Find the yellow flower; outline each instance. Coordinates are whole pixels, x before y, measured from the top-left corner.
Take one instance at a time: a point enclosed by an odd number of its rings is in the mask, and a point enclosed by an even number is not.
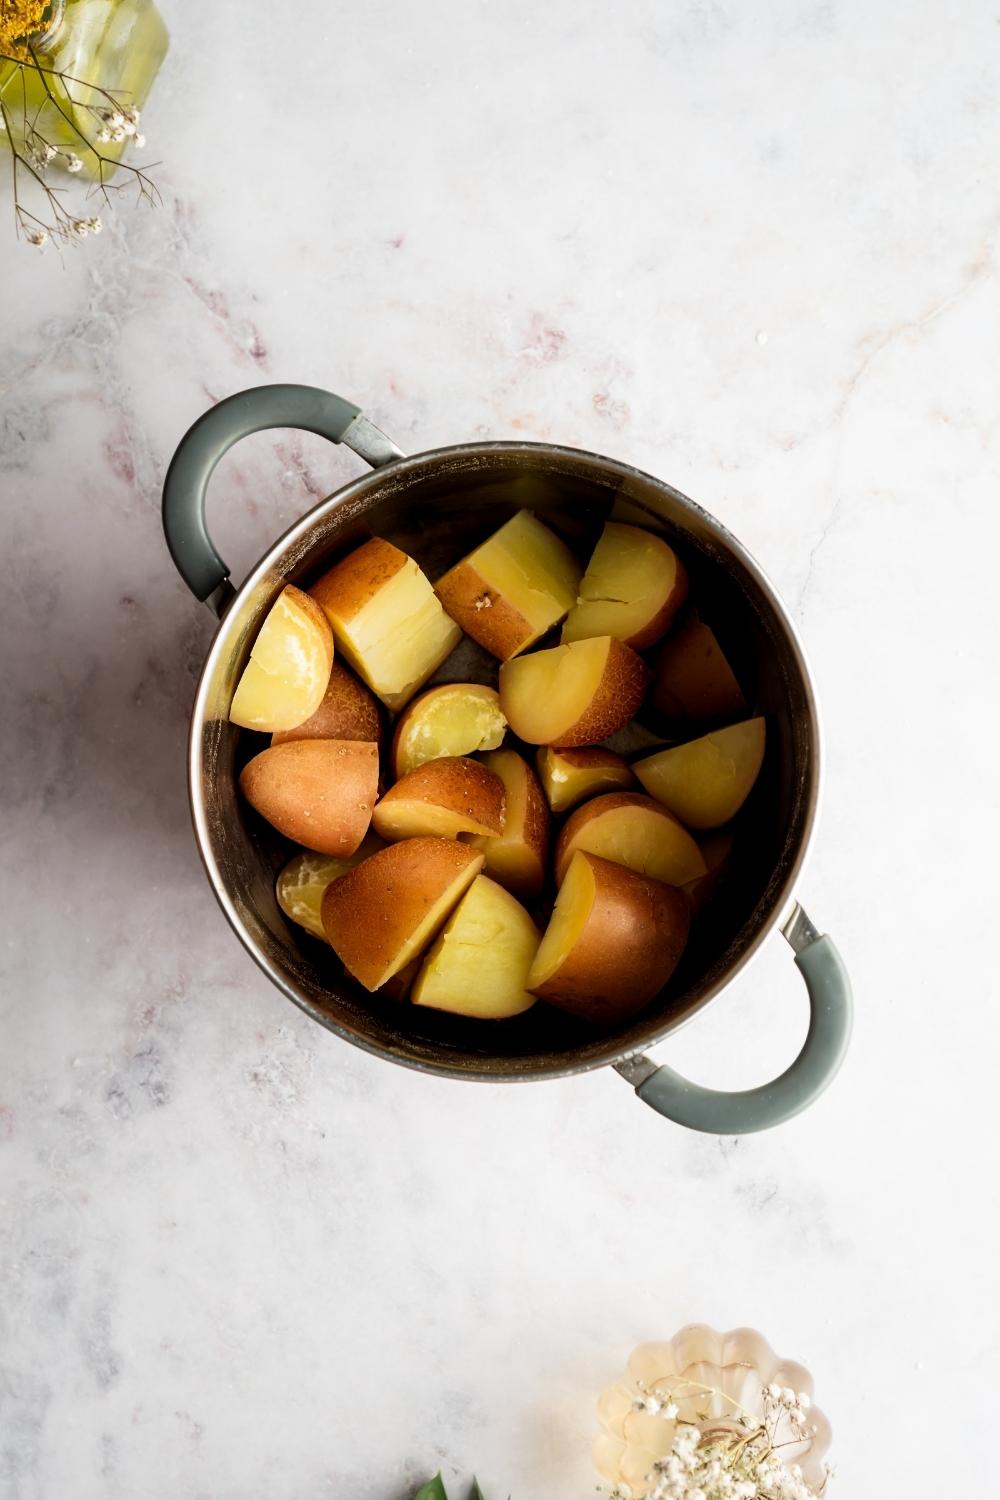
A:
[[[19,57],[27,57],[26,49],[20,45],[27,37],[44,30],[51,7],[50,0],[0,0],[0,51],[14,54]]]

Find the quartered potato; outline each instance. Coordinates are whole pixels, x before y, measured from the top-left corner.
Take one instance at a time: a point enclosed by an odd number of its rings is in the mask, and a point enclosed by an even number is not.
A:
[[[445,613],[427,578],[413,559],[387,541],[374,537],[333,566],[309,591],[328,618],[338,645],[346,659],[379,698],[393,711],[402,708],[458,644],[462,632]]]
[[[578,600],[563,624],[561,639],[566,642],[609,634],[638,651],[652,646],[665,634],[688,594],[687,573],[673,549],[659,536],[636,526],[607,522],[580,584]]]
[[[618,1023],[644,1008],[669,979],[686,945],[690,921],[688,903],[680,891],[591,854],[579,851],[573,856],[559,890],[553,914],[528,975],[527,988],[539,997],[586,1020],[604,1024]]]
[[[282,590],[264,620],[252,647],[250,659],[238,682],[229,713],[230,721],[242,727],[267,732],[290,730],[309,718],[320,706],[329,681],[334,654],[333,637],[325,616],[309,596],[291,585]]]
[[[410,995],[414,1004],[479,1019],[498,1020],[518,1015],[534,1005],[536,997],[526,990],[526,979],[542,936],[527,912],[509,892],[483,874],[478,876],[466,892],[426,956]]]
[[[435,588],[447,611],[473,640],[504,661],[524,650],[561,620],[575,603],[581,567],[564,543],[529,510],[522,510],[439,580]]]
[[[641,705],[649,674],[639,655],[611,636],[574,642],[540,651],[504,663],[499,674],[500,705],[513,731],[527,743],[573,747],[594,744],[621,729]]]

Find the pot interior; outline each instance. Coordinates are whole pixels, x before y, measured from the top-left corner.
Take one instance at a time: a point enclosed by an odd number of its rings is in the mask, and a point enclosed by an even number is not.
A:
[[[210,880],[240,937],[282,990],[321,1024],[371,1051],[438,1073],[495,1079],[550,1076],[612,1061],[672,1031],[710,999],[753,952],[786,905],[808,839],[816,798],[818,751],[815,709],[801,653],[782,611],[750,559],[715,520],[671,488],[623,465],[573,450],[518,444],[481,444],[415,456],[364,477],[324,503],[287,533],[247,580],[220,627],[201,681],[192,736],[192,799]],[[739,818],[731,870],[696,924],[686,953],[662,994],[639,1015],[615,1029],[596,1029],[541,1003],[521,1017],[501,1022],[476,1022],[369,994],[346,978],[333,952],[285,918],[274,899],[275,875],[295,850],[239,797],[235,784],[242,764],[267,745],[268,737],[238,730],[226,719],[230,701],[263,614],[285,582],[307,587],[340,556],[374,533],[406,550],[434,580],[523,505],[531,508],[585,559],[608,517],[642,525],[663,534],[689,568],[692,597],[736,671],[752,711],[766,715],[768,743],[761,775]],[[498,662],[466,639],[429,683],[474,679],[496,685]],[[643,727],[666,742],[654,719],[642,718]]]

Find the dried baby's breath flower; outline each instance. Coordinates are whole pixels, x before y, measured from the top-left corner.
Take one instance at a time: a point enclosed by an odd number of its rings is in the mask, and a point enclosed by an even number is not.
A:
[[[800,1452],[810,1403],[809,1395],[773,1384],[764,1390],[761,1416],[750,1412],[721,1390],[685,1380],[681,1389],[664,1394],[643,1391],[633,1402],[634,1409],[676,1423],[670,1454],[656,1462],[647,1478],[646,1500],[816,1500],[826,1492],[829,1469],[818,1488],[806,1481],[798,1463],[784,1461],[782,1450],[796,1445]],[[703,1417],[698,1422],[679,1420],[679,1401],[701,1394],[709,1398],[705,1408],[717,1411],[719,1401],[730,1409],[726,1419]],[[632,1490],[620,1483],[611,1493],[611,1500],[631,1500]]]

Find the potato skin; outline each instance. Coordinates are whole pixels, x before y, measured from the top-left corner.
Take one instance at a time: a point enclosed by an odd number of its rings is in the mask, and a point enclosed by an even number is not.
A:
[[[678,577],[674,592],[668,598],[644,628],[633,633],[625,643],[637,651],[647,650],[658,642],[668,631],[687,597],[688,582],[686,571],[677,559]]]
[[[667,982],[683,952],[691,925],[688,902],[680,891],[586,852],[578,852],[573,858],[589,862],[595,886],[592,908],[579,938],[553,975],[546,982],[532,987],[533,992],[551,1004],[597,1024],[608,1025],[626,1020],[644,1008]]]
[[[467,832],[478,834],[485,832],[495,836],[503,832],[506,804],[504,785],[499,777],[485,766],[467,757],[443,757],[424,763],[400,779],[380,800],[375,811],[375,827],[382,837],[390,839],[400,836],[393,831],[393,809],[405,802],[452,810],[468,822]]]
[[[527,643],[533,632],[529,621],[485,580],[471,563],[464,560],[451,569],[435,586],[435,591],[447,614],[472,638],[502,661],[510,659]]]
[[[349,622],[409,560],[406,554],[392,544],[374,536],[343,558],[324,574],[309,590],[310,595],[327,615]]]
[[[301,740],[270,747],[253,758],[240,773],[240,790],[255,809],[281,833],[305,847],[329,855],[350,855],[358,848],[368,830],[377,792],[379,765],[377,746],[370,742],[335,740]]]
[[[406,944],[451,886],[464,879],[455,902],[483,865],[483,854],[466,844],[439,838],[413,838],[387,847],[331,883],[324,894],[321,913],[327,939],[351,974],[369,991],[383,985],[411,961],[397,962]],[[437,927],[427,934],[425,947],[436,934]],[[452,908],[441,912],[440,928]]]
[[[747,712],[746,699],[713,631],[691,610],[663,643],[655,659],[650,700],[654,708],[668,721],[710,723],[741,717]]]
[[[336,739],[382,743],[382,723],[375,697],[349,669],[334,660],[328,686],[321,704],[314,714],[294,729],[275,732],[270,739],[272,745],[305,739]],[[313,608],[318,608],[310,599]]]
[[[539,896],[545,882],[550,838],[551,819],[548,806],[538,780],[532,769],[517,751],[501,749],[488,753],[485,760],[487,767],[501,778],[506,791],[506,808],[503,834],[498,837],[478,836],[474,842],[485,852],[487,873],[513,895],[523,900]]]
[[[649,679],[649,672],[644,662],[631,648],[614,638],[610,638],[606,666],[596,693],[582,715],[571,728],[556,741],[560,748],[594,744],[617,732],[631,719],[641,705]]]

